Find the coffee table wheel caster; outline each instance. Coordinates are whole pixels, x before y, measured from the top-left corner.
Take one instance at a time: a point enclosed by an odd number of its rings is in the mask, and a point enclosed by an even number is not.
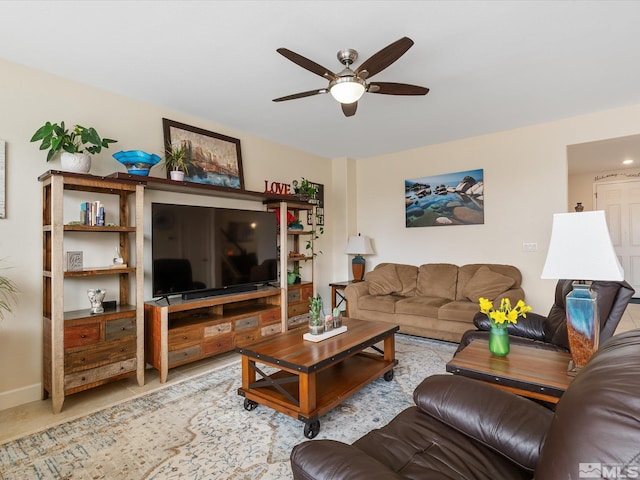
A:
[[[388,370],[390,371],[385,372],[383,377],[385,381],[389,381],[393,380],[394,376],[394,371],[392,370]]]
[[[249,399],[245,398],[244,403],[244,409],[248,411],[251,411],[258,407],[258,403]]]
[[[305,438],[312,439],[316,437],[320,430],[320,424],[319,420],[315,420],[305,424],[304,431]]]

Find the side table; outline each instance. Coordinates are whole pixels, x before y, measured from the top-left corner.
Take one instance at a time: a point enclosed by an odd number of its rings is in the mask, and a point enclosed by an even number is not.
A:
[[[520,345],[511,345],[511,352],[506,357],[498,357],[491,354],[488,349],[488,341],[479,339],[475,339],[455,356],[446,366],[446,371],[452,373],[480,380],[525,397],[532,398],[556,404],[574,377],[567,375],[567,366],[572,356],[567,353]]]
[[[348,305],[344,291],[346,287],[353,283],[357,283],[361,281],[355,280],[351,280],[347,281],[343,281],[331,283],[329,285],[332,289],[331,295],[332,307],[332,312],[335,307],[340,307],[344,303],[346,312],[345,316],[349,317]]]

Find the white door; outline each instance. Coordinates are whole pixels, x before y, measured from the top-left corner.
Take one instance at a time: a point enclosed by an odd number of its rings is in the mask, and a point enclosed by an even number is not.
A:
[[[633,297],[640,296],[640,180],[634,180],[599,184],[595,184],[595,210],[605,210],[612,242],[625,273],[625,280],[632,285],[636,292]]]

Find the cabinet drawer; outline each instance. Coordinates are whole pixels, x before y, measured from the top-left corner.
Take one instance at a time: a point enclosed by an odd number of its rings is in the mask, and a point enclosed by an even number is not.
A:
[[[288,301],[289,303],[294,302],[299,302],[301,298],[301,289],[297,288],[296,289],[288,290]]]
[[[281,324],[277,323],[279,324],[274,324],[265,326],[261,328],[261,337],[265,337],[279,333],[281,333],[281,328],[282,330]]]
[[[125,360],[136,357],[136,341],[135,337],[129,337],[124,339],[111,342],[102,342],[88,348],[78,349],[74,351],[65,350],[64,360],[65,372],[69,373]]]
[[[272,309],[266,312],[265,312],[260,315],[260,323],[263,324],[267,324],[272,323],[275,321],[280,320],[281,315],[280,312],[280,308],[278,307],[279,308]]]
[[[287,324],[289,329],[291,328],[295,328],[304,325],[308,325],[309,318],[307,314],[301,314],[303,315],[294,316],[288,319]]]
[[[313,286],[312,284],[309,284],[302,286],[300,296],[300,301],[304,302],[308,305],[309,298],[313,297]]]
[[[76,388],[126,373],[134,371],[136,368],[136,358],[126,360],[106,365],[96,368],[75,373],[65,375],[64,380],[64,386],[65,390]]]
[[[203,337],[204,328],[200,325],[193,325],[195,326],[181,328],[168,331],[168,341],[169,349],[171,350],[187,344],[200,341]]]
[[[253,317],[242,318],[244,319],[239,319],[235,321],[235,331],[240,330],[257,327],[259,322],[259,320],[258,316],[251,316]]]
[[[82,325],[79,326],[64,328],[64,348],[72,348],[97,343],[100,339],[100,323],[96,323],[92,324]]]
[[[301,315],[309,312],[309,306],[306,304],[300,303],[298,304],[288,305],[288,316],[291,317]]]
[[[259,332],[256,328],[252,330],[244,330],[235,333],[234,342],[236,346],[244,345],[255,342],[259,337]]]
[[[199,357],[201,353],[201,348],[199,344],[171,351],[169,351],[168,356],[168,362],[170,367],[176,363],[182,362]]]
[[[226,335],[220,335],[214,338],[207,340],[203,343],[203,351],[204,355],[211,355],[225,352],[233,350],[233,337],[230,333]]]
[[[105,337],[106,341],[116,340],[117,339],[136,335],[136,320],[133,318],[123,318],[125,319],[114,320],[106,322],[105,327]]]
[[[206,326],[204,329],[204,338],[216,336],[232,332],[232,326],[231,322],[226,322],[219,324]]]

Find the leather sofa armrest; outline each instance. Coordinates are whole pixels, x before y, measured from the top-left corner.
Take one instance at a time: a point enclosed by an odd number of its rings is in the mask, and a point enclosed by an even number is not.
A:
[[[533,471],[537,464],[545,439],[553,418],[553,412],[539,404],[479,381],[460,376],[444,375],[437,375],[426,378],[414,391],[414,402],[425,413],[480,442],[525,469]]]
[[[399,480],[404,478],[391,470],[386,466],[364,452],[351,445],[332,440],[314,440],[299,444],[293,448],[290,457],[294,480],[326,479],[337,480]]]
[[[520,317],[516,324],[508,324],[507,329],[509,334],[515,336],[526,338],[539,341],[547,341],[545,334],[545,326],[548,319],[541,315],[529,312],[526,317]],[[478,330],[489,331],[491,326],[490,321],[485,314],[480,312],[475,315],[473,322]]]

